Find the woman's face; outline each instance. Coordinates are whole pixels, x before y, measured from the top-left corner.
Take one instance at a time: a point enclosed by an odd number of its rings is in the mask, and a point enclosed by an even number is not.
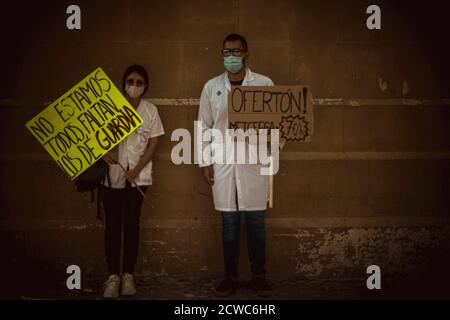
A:
[[[143,93],[147,84],[142,76],[135,72],[133,72],[126,78],[125,85],[125,91],[129,97],[134,98],[139,98]]]

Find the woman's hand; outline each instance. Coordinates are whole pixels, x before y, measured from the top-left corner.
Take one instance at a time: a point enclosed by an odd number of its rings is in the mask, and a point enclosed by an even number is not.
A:
[[[134,183],[136,178],[139,176],[140,171],[137,167],[126,172],[126,177],[129,182]]]
[[[117,163],[112,155],[112,154],[113,153],[109,152],[107,153],[102,157],[104,161],[111,165],[117,164]]]

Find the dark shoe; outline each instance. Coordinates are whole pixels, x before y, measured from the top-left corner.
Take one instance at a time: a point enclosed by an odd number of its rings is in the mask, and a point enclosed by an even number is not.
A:
[[[270,286],[264,278],[253,278],[250,283],[252,288],[254,289],[258,296],[265,298],[271,297],[272,293],[271,287]]]
[[[214,288],[214,293],[216,297],[226,297],[232,294],[236,291],[237,283],[233,280],[229,278],[227,278],[223,280]]]

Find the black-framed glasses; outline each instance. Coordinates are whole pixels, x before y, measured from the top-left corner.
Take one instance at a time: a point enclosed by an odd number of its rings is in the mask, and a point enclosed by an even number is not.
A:
[[[231,49],[223,49],[222,52],[223,56],[225,56],[226,57],[231,55],[236,56],[241,56],[242,54],[242,53],[246,52],[246,50],[238,48],[235,48]]]
[[[135,85],[139,87],[146,85],[144,84],[146,83],[142,80],[138,80],[140,79],[136,80],[131,78],[126,80],[126,84],[130,86]]]

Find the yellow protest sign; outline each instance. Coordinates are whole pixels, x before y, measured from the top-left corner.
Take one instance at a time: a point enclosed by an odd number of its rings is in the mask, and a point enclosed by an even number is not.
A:
[[[98,68],[86,77],[28,122],[26,126],[57,163],[70,179],[74,179],[134,131],[143,121],[142,119],[101,68]]]

